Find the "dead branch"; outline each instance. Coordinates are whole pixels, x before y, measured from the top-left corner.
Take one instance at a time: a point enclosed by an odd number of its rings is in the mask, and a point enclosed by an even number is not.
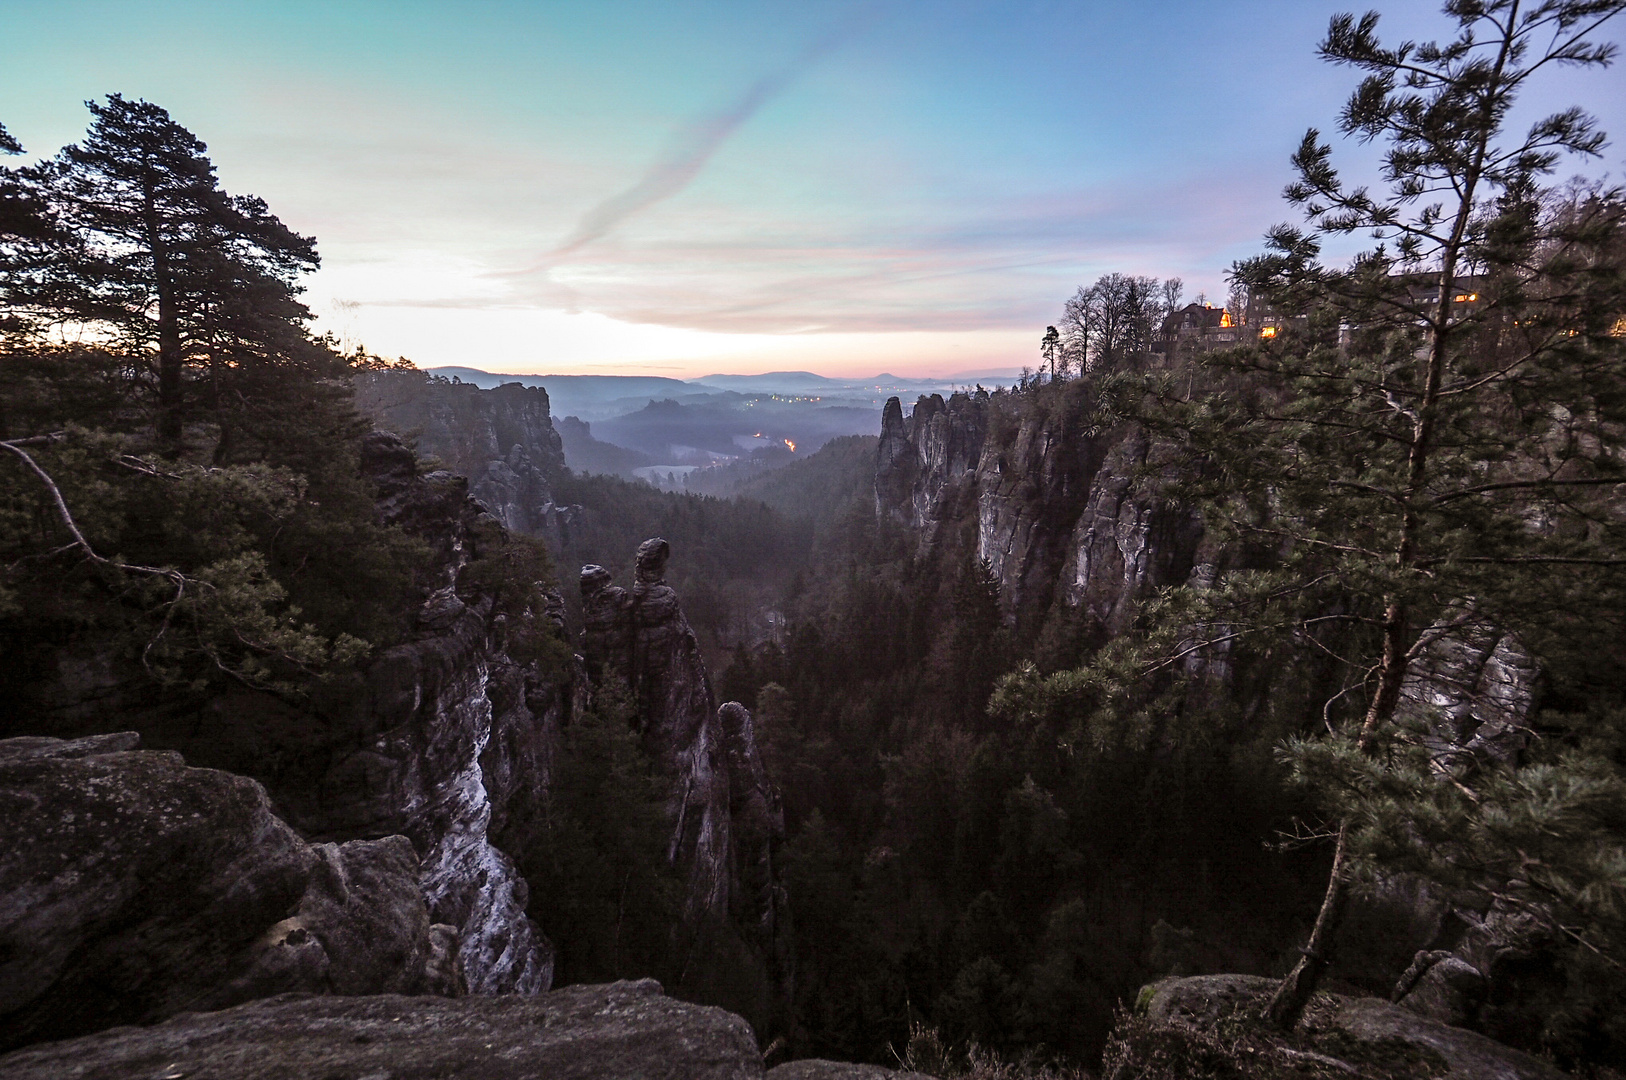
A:
[[[1,447],[18,457],[45,487],[63,525],[73,539],[71,543],[54,550],[53,554],[79,548],[90,563],[132,573],[165,578],[175,586],[175,594],[165,605],[165,614],[157,633],[147,644],[142,653],[142,665],[150,674],[149,653],[168,629],[174,613],[183,597],[189,579],[179,571],[171,568],[156,568],[109,559],[97,553],[79,528],[57,484],[50,475],[23,447],[50,444],[64,437],[58,434],[0,442]]]

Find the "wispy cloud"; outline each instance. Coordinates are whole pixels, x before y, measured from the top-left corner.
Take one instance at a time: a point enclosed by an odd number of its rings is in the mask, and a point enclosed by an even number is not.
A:
[[[538,262],[518,272],[522,275],[545,272],[561,260],[609,234],[631,216],[684,190],[732,136],[766,104],[792,84],[794,80],[858,31],[865,17],[860,15],[850,18],[804,47],[788,63],[756,80],[722,110],[698,122],[677,137],[636,182],[588,210],[568,237]]]
[[[877,332],[997,329],[1043,324],[1077,286],[1109,271],[1183,276],[1192,289],[1215,287],[1228,261],[1251,251],[1264,227],[1281,216],[1268,168],[1248,163],[1223,170],[1208,168],[1152,179],[979,199],[962,194],[904,214],[865,215],[810,229],[805,221],[783,216],[747,223],[689,222],[629,249],[608,242],[581,253],[553,274],[518,281],[504,302],[598,312],[623,321],[729,333]],[[569,291],[572,305],[560,305],[560,292]]]

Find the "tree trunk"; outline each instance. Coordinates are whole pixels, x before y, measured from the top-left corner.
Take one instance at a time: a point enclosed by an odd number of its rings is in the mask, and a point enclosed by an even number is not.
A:
[[[144,212],[148,245],[151,252],[158,304],[158,399],[157,436],[163,453],[172,457],[180,453],[183,431],[182,376],[183,362],[176,292],[166,245],[161,232],[153,184],[149,181],[144,188]]]
[[[1348,821],[1339,823],[1333,862],[1324,899],[1307,944],[1300,951],[1302,956],[1279,986],[1266,1011],[1270,1021],[1283,1030],[1292,1030],[1298,1023],[1330,962],[1347,905],[1350,885],[1347,872]],[[1369,755],[1376,749],[1378,732],[1394,717],[1407,667],[1406,633],[1409,622],[1405,606],[1393,598],[1385,607],[1383,654],[1379,669],[1379,684],[1364,718],[1357,744],[1358,751]]]
[[[1267,1019],[1281,1029],[1289,1031],[1296,1027],[1331,960],[1331,952],[1347,906],[1349,883],[1346,875],[1347,823],[1342,823],[1338,831],[1335,852],[1327,890],[1308,942],[1300,951],[1301,957],[1278,987],[1267,1008]]]

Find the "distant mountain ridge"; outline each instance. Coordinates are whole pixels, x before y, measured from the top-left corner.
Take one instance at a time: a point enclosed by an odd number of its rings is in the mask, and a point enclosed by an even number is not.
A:
[[[957,373],[946,377],[905,377],[886,372],[867,377],[830,377],[807,371],[776,371],[747,375],[718,373],[687,380],[652,375],[575,375],[495,373],[465,366],[444,366],[427,369],[433,375],[456,379],[487,389],[515,381],[528,386],[545,384],[553,399],[592,396],[596,398],[673,397],[703,393],[737,392],[746,394],[849,389],[923,389],[944,388],[977,380],[998,381],[1017,378],[1018,368]]]
[[[690,385],[712,386],[743,392],[773,392],[784,389],[797,390],[814,390],[862,385],[863,380],[844,380],[832,378],[805,371],[777,371],[753,375],[713,374],[691,381]]]

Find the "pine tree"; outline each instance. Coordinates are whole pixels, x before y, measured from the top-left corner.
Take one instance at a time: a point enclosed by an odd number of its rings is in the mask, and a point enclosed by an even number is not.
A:
[[[149,368],[156,391],[156,432],[167,452],[178,453],[198,372],[209,372],[208,397],[220,429],[215,457],[223,460],[230,452],[233,429],[226,416],[263,382],[267,368],[322,365],[325,352],[304,330],[310,313],[298,302],[297,276],[318,265],[314,241],[288,230],[257,197],[231,195],[220,188],[203,142],[154,104],[113,94],[104,103],[86,102],[94,120],[84,142],[65,148],[54,160],[19,174],[36,198],[46,203],[61,240],[45,248],[13,248],[6,264],[7,306],[28,311],[47,324],[80,326]]]
[[[48,239],[52,234],[42,199],[18,171],[0,166],[0,271],[22,261],[17,257],[21,251]],[[0,311],[0,342],[20,335],[32,328],[32,323],[9,311]],[[0,155],[18,155],[23,153],[23,146],[0,124]],[[10,295],[13,291],[5,277],[0,275],[0,309],[11,307]]]
[[[1342,757],[1343,768],[1321,772],[1327,788],[1346,793],[1408,741],[1397,720],[1407,670],[1442,636],[1476,619],[1519,630],[1547,654],[1603,625],[1599,605],[1618,598],[1623,536],[1607,501],[1626,477],[1614,453],[1626,380],[1620,338],[1610,336],[1621,306],[1621,200],[1613,191],[1542,203],[1537,182],[1566,155],[1596,156],[1605,137],[1579,108],[1557,113],[1504,143],[1503,121],[1526,82],[1549,65],[1605,65],[1614,47],[1590,43],[1587,35],[1626,4],[1577,0],[1453,2],[1445,7],[1460,29],[1452,41],[1383,48],[1376,38],[1377,15],[1334,17],[1320,53],[1366,72],[1339,120],[1344,134],[1386,142],[1382,191],[1346,186],[1332,166],[1329,147],[1312,129],[1293,158],[1299,177],[1285,192],[1309,217],[1308,231],[1279,226],[1270,234],[1271,253],[1236,267],[1235,279],[1280,310],[1305,312],[1300,331],[1226,365],[1250,380],[1246,394],[1215,393],[1209,415],[1227,427],[1226,479],[1257,499],[1235,519],[1244,533],[1286,544],[1308,611],[1333,612],[1332,593],[1344,595],[1356,645],[1345,660],[1366,673],[1358,686],[1365,708],[1318,748]],[[1344,802],[1328,890],[1304,953],[1270,1004],[1271,1017],[1285,1027],[1295,1025],[1327,962],[1347,898],[1361,809]],[[1386,242],[1339,271],[1318,263],[1320,239],[1361,231]],[[1494,772],[1479,761],[1436,759],[1435,783],[1489,788]],[[1288,756],[1302,766],[1312,744],[1298,744]]]
[[[1162,624],[1137,648],[1110,649],[1089,673],[1058,676],[1131,724],[1203,693],[1200,672],[1274,668],[1285,653],[1331,669],[1337,681],[1321,700],[1307,700],[1301,728],[1326,733],[1286,744],[1283,761],[1327,806],[1335,851],[1326,894],[1306,947],[1269,1007],[1276,1024],[1294,1027],[1328,964],[1354,879],[1379,858],[1412,848],[1453,815],[1483,841],[1503,836],[1476,864],[1480,888],[1517,876],[1533,914],[1549,911],[1529,894],[1530,868],[1519,871],[1515,834],[1495,822],[1548,815],[1548,831],[1580,846],[1608,837],[1607,782],[1576,783],[1540,804],[1516,766],[1429,739],[1417,708],[1402,708],[1407,675],[1430,650],[1478,625],[1510,631],[1551,670],[1609,683],[1620,675],[1597,662],[1626,590],[1626,527],[1614,503],[1626,480],[1619,448],[1626,418],[1626,355],[1618,321],[1626,308],[1626,209],[1617,190],[1542,191],[1539,181],[1567,156],[1597,156],[1605,137],[1580,108],[1558,113],[1509,138],[1504,121],[1525,84],[1550,66],[1603,66],[1615,50],[1588,37],[1626,4],[1617,0],[1449,0],[1459,34],[1447,43],[1380,45],[1375,14],[1334,17],[1320,55],[1366,72],[1339,119],[1344,134],[1386,144],[1379,187],[1348,186],[1331,164],[1331,147],[1312,129],[1292,159],[1299,176],[1285,194],[1307,214],[1308,228],[1273,228],[1267,254],[1234,267],[1233,281],[1288,318],[1281,332],[1251,348],[1202,357],[1198,370],[1105,380],[1121,411],[1165,435],[1164,450],[1201,463],[1182,493],[1205,500],[1212,528],[1240,554],[1218,584],[1174,591],[1146,612]],[[1369,234],[1381,243],[1340,269],[1320,260],[1325,238]],[[1174,671],[1186,673],[1186,698],[1136,685],[1163,686]],[[1547,769],[1580,768],[1573,756]]]
[[[0,647],[122,625],[120,648],[132,641],[144,672],[175,687],[218,675],[280,689],[362,654],[361,633],[378,642],[398,633],[424,545],[378,523],[373,494],[357,468],[362,423],[351,403],[348,361],[308,334],[297,276],[316,265],[314,242],[287,230],[258,198],[221,192],[203,143],[156,106],[115,96],[90,107],[94,120],[85,140],[40,166],[0,172],[0,449],[7,480],[0,488]]]

